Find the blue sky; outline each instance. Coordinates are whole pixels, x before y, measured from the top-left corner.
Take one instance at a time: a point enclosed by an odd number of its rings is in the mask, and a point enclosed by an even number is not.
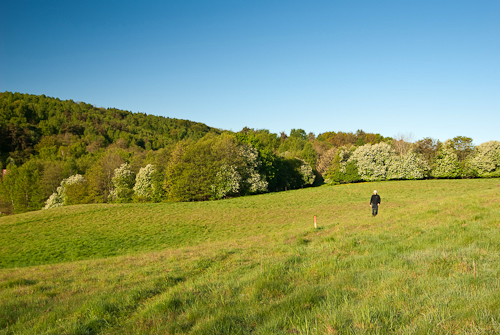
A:
[[[472,137],[476,144],[500,138],[500,1],[346,1],[49,1],[1,0],[0,5],[0,90],[36,94],[87,102],[100,107],[110,107],[201,122],[213,127],[237,131],[245,127],[289,132],[294,127],[318,134],[327,131],[355,131],[359,129],[388,136],[412,135],[414,140],[429,136],[443,141],[459,135]]]

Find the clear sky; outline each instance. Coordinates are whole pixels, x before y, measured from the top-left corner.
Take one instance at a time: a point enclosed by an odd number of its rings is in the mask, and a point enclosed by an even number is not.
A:
[[[327,131],[355,131],[359,129],[388,136],[413,135],[414,141],[429,136],[443,141],[458,135],[472,137],[475,144],[500,139],[500,1],[462,0],[328,1],[240,1],[236,0],[220,1],[106,1],[0,0],[0,90],[36,94],[87,102],[100,107],[110,107],[201,122],[213,127],[237,131],[245,127],[288,133],[293,127],[317,134]]]

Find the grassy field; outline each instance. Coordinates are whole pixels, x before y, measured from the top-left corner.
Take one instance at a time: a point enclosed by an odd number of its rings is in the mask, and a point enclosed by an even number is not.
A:
[[[500,332],[500,179],[474,179],[383,182],[320,187],[212,202],[154,204],[88,205],[66,207],[0,218],[0,334],[387,334],[488,334]],[[383,197],[378,216],[373,218],[368,204],[373,188]],[[318,229],[314,229],[313,216],[317,216]]]

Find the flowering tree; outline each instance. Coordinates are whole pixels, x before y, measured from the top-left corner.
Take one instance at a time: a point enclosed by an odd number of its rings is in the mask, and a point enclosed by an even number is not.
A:
[[[242,159],[243,163],[242,171],[241,175],[243,176],[242,183],[243,189],[253,193],[262,192],[267,192],[268,183],[262,175],[258,171],[262,163],[259,157],[258,152],[255,148],[246,144],[244,144],[239,147],[239,154]]]
[[[112,180],[113,188],[110,194],[113,200],[117,202],[127,202],[131,200],[132,195],[134,192],[133,188],[135,181],[135,177],[134,173],[130,170],[130,166],[128,163],[124,163],[119,167],[114,170],[114,174]]]
[[[358,147],[352,154],[348,161],[354,161],[358,169],[358,173],[362,179],[367,181],[382,180],[386,179],[387,171],[389,165],[391,161],[391,157],[395,154],[393,148],[387,143],[382,142],[374,145],[368,144]]]
[[[432,177],[439,178],[454,178],[459,177],[461,173],[460,166],[457,155],[454,150],[450,145],[448,140],[443,147],[438,153],[436,157],[434,162],[434,166],[430,173]]]
[[[500,142],[496,141],[490,141],[481,144],[475,148],[475,151],[470,163],[471,163],[473,169],[477,172],[478,176],[483,177],[500,177]]]
[[[83,183],[85,180],[83,176],[79,174],[75,174],[61,181],[60,185],[57,189],[47,200],[43,209],[48,209],[63,206],[67,203],[67,196],[65,191],[67,186]]]
[[[151,200],[157,191],[153,181],[154,173],[155,175],[156,170],[152,164],[149,164],[145,167],[141,168],[136,176],[135,184],[133,188],[135,195],[139,197],[147,200]]]
[[[315,176],[312,168],[307,162],[303,161],[302,160],[302,164],[300,166],[300,174],[302,178],[304,185],[311,185],[313,184],[315,180]]]
[[[423,179],[426,173],[429,169],[427,162],[420,157],[419,155],[412,151],[410,151],[406,154],[401,156],[392,156],[388,166],[387,175],[387,180],[394,179]]]
[[[240,185],[242,180],[241,176],[234,167],[224,164],[220,168],[216,175],[215,183],[211,185],[212,194],[214,198],[219,199],[225,198],[228,195],[233,195],[238,193],[240,189]]]

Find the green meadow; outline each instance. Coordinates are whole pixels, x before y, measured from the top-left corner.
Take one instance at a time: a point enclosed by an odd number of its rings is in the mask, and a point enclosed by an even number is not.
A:
[[[430,334],[500,334],[500,179],[464,179],[378,182],[319,187],[208,202],[80,205],[0,217],[0,334]],[[377,217],[372,217],[368,201],[375,188],[383,198]],[[314,215],[319,228],[314,228]]]

